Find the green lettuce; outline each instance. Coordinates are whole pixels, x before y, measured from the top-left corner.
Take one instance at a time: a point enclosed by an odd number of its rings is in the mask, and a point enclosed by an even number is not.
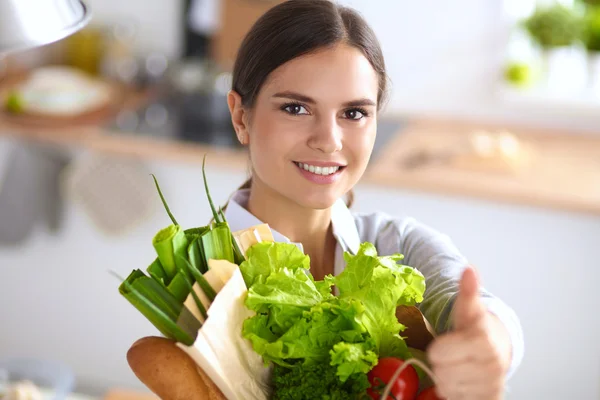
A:
[[[272,363],[277,366],[276,371],[286,371],[325,365],[335,368],[336,377],[342,383],[367,373],[376,365],[379,358],[390,356],[403,358],[410,357],[410,353],[400,332],[406,328],[397,321],[395,314],[397,305],[413,305],[422,301],[425,288],[424,275],[412,268],[398,263],[404,258],[401,254],[380,257],[372,243],[363,243],[356,255],[345,252],[346,267],[338,277],[328,275],[321,281],[315,281],[309,271],[310,259],[291,243],[258,243],[248,250],[246,260],[239,266],[249,291],[244,304],[257,314],[245,321],[241,335],[251,342],[254,350],[263,357],[266,365]],[[332,295],[333,286],[337,287],[339,295]]]
[[[364,306],[365,311],[360,316],[360,320],[376,343],[378,353],[380,358],[390,356],[399,357],[405,359],[410,356],[406,343],[399,333],[406,328],[398,322],[396,316],[396,307],[402,305],[413,305],[422,301],[425,288],[424,276],[418,270],[396,263],[404,258],[399,254],[383,257],[378,257],[375,247],[370,243],[363,243],[357,255],[345,254],[346,268],[335,280],[335,284],[339,289],[339,297],[343,299],[352,299],[360,301]]]

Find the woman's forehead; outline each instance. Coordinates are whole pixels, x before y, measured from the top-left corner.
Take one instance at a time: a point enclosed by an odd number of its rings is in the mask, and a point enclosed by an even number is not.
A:
[[[345,102],[361,98],[370,98],[376,102],[379,88],[379,80],[377,74],[367,59],[359,49],[344,45],[340,45],[335,47],[322,50],[295,58],[279,67],[271,73],[264,86],[264,94],[269,97],[281,92],[295,92],[312,98],[318,101],[334,101]]]

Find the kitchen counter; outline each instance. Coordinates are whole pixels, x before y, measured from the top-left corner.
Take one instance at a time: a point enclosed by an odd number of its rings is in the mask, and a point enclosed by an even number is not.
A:
[[[474,197],[486,200],[600,215],[600,135],[585,135],[567,131],[556,131],[465,121],[424,119],[415,121],[389,144],[381,155],[370,167],[365,180],[371,183],[447,195]]]
[[[386,117],[380,122],[375,151],[362,183],[392,188],[400,188],[456,196],[474,197],[493,201],[589,213],[600,215],[600,136],[584,136],[571,132],[555,132],[470,122],[420,118],[396,118]],[[0,113],[0,135],[50,145],[84,149],[132,157],[166,160],[185,163],[201,163],[204,155],[208,154],[211,165],[240,171],[247,168],[247,152],[236,144],[233,131],[222,124],[228,119],[225,98],[201,98],[158,100],[149,97],[142,101],[137,94],[131,93],[113,113],[92,121],[79,120],[72,124],[64,120],[59,123],[33,121]],[[116,122],[119,115],[133,115],[138,119],[148,114],[148,103],[178,117],[178,125],[151,130],[144,127],[129,130]],[[474,156],[473,142],[480,142],[478,152],[486,150],[481,136],[487,136],[487,141],[501,133],[512,138],[512,157]],[[203,113],[207,115],[218,114],[220,119],[216,128],[197,116]],[[183,119],[181,109],[188,113]],[[515,142],[520,151],[515,153]]]

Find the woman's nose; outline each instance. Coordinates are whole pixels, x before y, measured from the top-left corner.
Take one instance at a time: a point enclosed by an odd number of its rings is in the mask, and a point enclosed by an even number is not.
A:
[[[329,117],[327,118],[320,118],[315,121],[315,126],[309,140],[308,146],[324,153],[333,153],[342,150],[342,133],[341,128],[337,122],[337,118],[333,117]]]

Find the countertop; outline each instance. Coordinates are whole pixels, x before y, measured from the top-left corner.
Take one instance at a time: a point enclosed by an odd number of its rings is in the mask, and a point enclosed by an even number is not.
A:
[[[468,121],[409,117],[397,118],[387,116],[380,121],[375,151],[362,183],[392,188],[401,188],[445,195],[480,198],[502,203],[519,204],[600,215],[600,135],[585,135],[566,131],[562,132]],[[118,106],[100,116],[94,115],[87,119],[47,121],[15,117],[7,113],[0,113],[0,135],[50,145],[78,148],[127,156],[187,163],[201,163],[204,155],[208,153],[211,165],[237,170],[246,170],[248,160],[246,150],[236,145],[233,133],[225,126],[228,118],[225,97],[196,97],[192,99],[150,100],[156,109],[161,107],[178,118],[178,125],[155,129],[151,132],[144,127],[130,130],[116,123],[119,115],[139,116],[148,114],[148,97],[136,92],[127,92]],[[508,133],[522,151],[512,159],[495,157],[474,157],[470,148],[474,137],[483,133],[489,138]],[[195,109],[205,109],[204,115],[218,115],[219,121],[208,124]],[[204,102],[210,106],[199,107],[197,102]]]

